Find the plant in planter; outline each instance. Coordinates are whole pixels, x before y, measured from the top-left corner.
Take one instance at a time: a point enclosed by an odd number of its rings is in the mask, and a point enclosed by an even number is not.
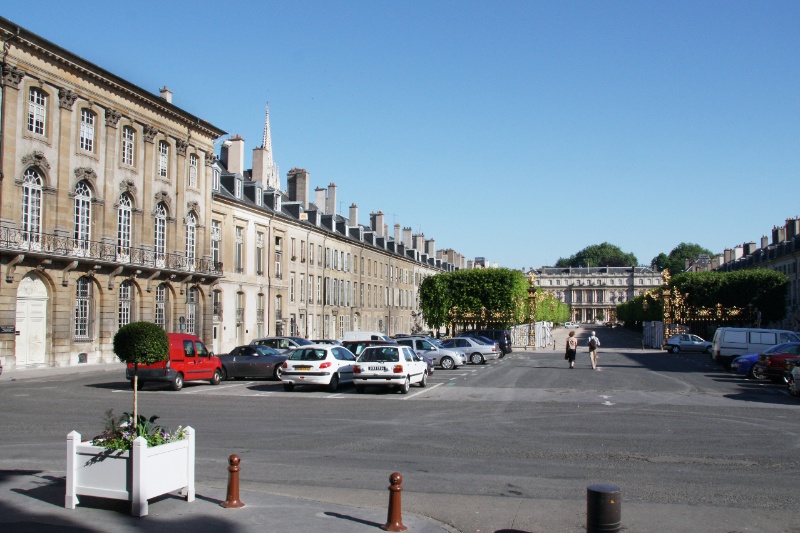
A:
[[[117,418],[108,410],[105,432],[91,441],[83,442],[79,433],[72,431],[67,437],[67,481],[65,506],[73,510],[78,502],[78,495],[85,495],[132,501],[132,515],[143,516],[148,513],[148,499],[180,489],[188,502],[194,500],[194,470],[195,456],[194,431],[191,427],[179,428],[173,433],[154,423],[159,417],[153,416],[148,419],[137,412],[138,388],[137,377],[138,365],[162,361],[168,357],[169,343],[163,328],[151,323],[137,322],[121,327],[113,339],[114,351],[121,360],[134,364],[134,411]]]

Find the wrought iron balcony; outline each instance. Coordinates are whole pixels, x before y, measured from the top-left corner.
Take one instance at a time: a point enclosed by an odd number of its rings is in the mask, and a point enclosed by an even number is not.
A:
[[[42,233],[36,234],[12,228],[0,228],[0,251],[36,256],[47,258],[58,257],[71,260],[80,259],[117,266],[122,265],[169,271],[190,272],[212,276],[223,276],[222,263],[199,259],[189,260],[184,254],[157,253],[149,249],[129,247],[121,247],[111,244]]]

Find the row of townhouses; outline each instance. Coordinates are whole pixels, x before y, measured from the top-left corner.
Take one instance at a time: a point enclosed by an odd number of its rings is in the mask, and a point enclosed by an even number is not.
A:
[[[2,93],[0,103],[0,263],[0,354],[7,366],[56,365],[114,361],[112,338],[120,326],[135,320],[153,321],[168,330],[196,333],[219,354],[259,336],[296,334],[310,338],[340,337],[347,330],[379,330],[389,334],[423,329],[416,302],[419,282],[430,274],[472,266],[454,250],[436,250],[434,241],[397,224],[389,229],[381,212],[369,213],[369,224],[360,224],[357,205],[351,205],[348,214],[338,213],[336,184],[311,189],[309,172],[292,168],[283,189],[272,155],[268,110],[262,145],[253,150],[252,169],[244,168],[244,139],[234,135],[225,141],[218,156],[213,143],[227,132],[174,105],[169,89],[153,94],[0,17]]]

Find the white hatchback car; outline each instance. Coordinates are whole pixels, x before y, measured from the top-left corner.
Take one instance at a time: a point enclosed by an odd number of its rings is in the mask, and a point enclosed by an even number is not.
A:
[[[578,328],[580,327],[579,323],[569,321],[564,323],[564,327],[567,328]]]
[[[282,366],[280,378],[286,391],[292,391],[296,385],[321,385],[327,387],[327,391],[334,392],[338,389],[339,383],[353,382],[353,367],[356,358],[351,352],[342,346],[328,345],[311,345],[297,348],[285,353],[288,357]]]
[[[362,352],[354,366],[354,380],[356,392],[360,393],[364,392],[366,386],[386,386],[399,388],[401,393],[408,394],[411,384],[416,383],[423,387],[427,386],[428,368],[427,363],[418,356],[411,348],[401,345],[392,346],[391,345],[368,347]]]

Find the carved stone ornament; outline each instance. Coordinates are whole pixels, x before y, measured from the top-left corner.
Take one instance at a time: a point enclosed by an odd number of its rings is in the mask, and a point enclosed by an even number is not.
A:
[[[218,157],[213,153],[206,153],[205,158],[205,166],[209,167],[216,163],[218,161]]]
[[[47,289],[43,281],[37,276],[28,274],[21,279],[17,291],[17,295],[19,296],[31,298],[47,298],[48,294]]]
[[[25,166],[33,166],[38,167],[44,169],[49,169],[50,166],[42,151],[34,151],[33,153],[22,157],[22,164]]]
[[[190,201],[188,202],[187,203],[187,212],[197,211],[199,207],[199,203],[195,201]]]
[[[179,139],[177,140],[176,141],[176,152],[178,156],[186,156],[186,154],[188,146],[188,142]]]
[[[93,168],[87,167],[79,167],[74,170],[74,174],[77,182],[84,180],[91,182],[94,186],[97,180],[97,175]]]
[[[13,66],[7,66],[2,69],[2,85],[13,88],[18,89],[22,78],[26,75],[26,72]]]
[[[162,202],[166,204],[169,207],[171,207],[171,199],[168,193],[164,191],[158,191],[154,196],[155,205]]]
[[[153,126],[149,125],[144,125],[143,130],[143,134],[145,142],[149,143],[153,143],[155,137],[158,133],[158,129]]]
[[[68,89],[59,89],[58,95],[60,108],[66,109],[71,111],[74,104],[78,97],[78,94]]]
[[[137,188],[134,180],[130,179],[124,179],[120,184],[120,192],[127,192],[135,196],[137,192]]]
[[[118,123],[122,116],[121,112],[108,108],[105,112],[105,122],[107,127],[116,128]]]

